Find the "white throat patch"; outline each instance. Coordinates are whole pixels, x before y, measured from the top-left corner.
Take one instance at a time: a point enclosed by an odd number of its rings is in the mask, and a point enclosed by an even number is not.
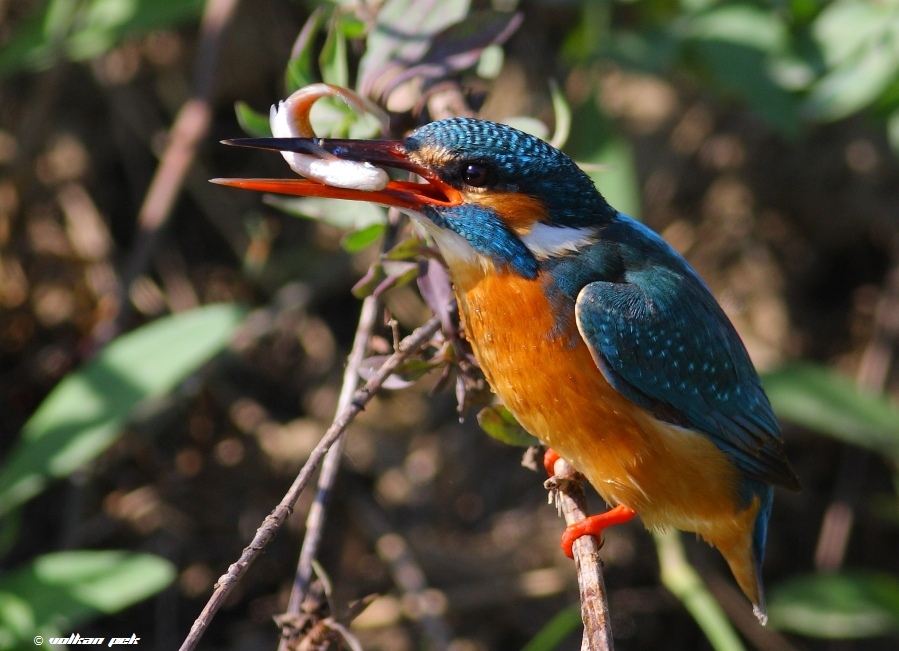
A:
[[[525,245],[538,260],[543,260],[568,253],[577,252],[581,247],[592,244],[598,239],[596,230],[591,227],[574,227],[554,226],[538,222],[531,229],[528,233],[519,237]]]

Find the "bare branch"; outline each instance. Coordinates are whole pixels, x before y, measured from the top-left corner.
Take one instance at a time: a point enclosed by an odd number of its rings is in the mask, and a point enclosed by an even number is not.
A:
[[[585,651],[612,651],[613,643],[608,602],[602,571],[602,562],[599,556],[599,545],[594,536],[583,536],[574,542],[573,549],[577,572],[584,632],[581,649]],[[581,482],[583,478],[569,465],[560,458],[555,464],[553,477],[547,480],[546,485],[568,525],[578,522],[587,517],[586,501]]]
[[[339,414],[311,453],[306,463],[281,501],[266,518],[251,542],[244,550],[239,560],[230,566],[227,573],[219,578],[213,593],[179,650],[190,651],[195,648],[215,614],[241,578],[290,515],[299,496],[309,483],[312,476],[333,444],[341,438],[347,428],[389,376],[394,372],[413,354],[423,347],[440,328],[440,319],[433,317],[403,340],[402,344],[361,389],[355,392],[349,405]]]
[[[98,348],[125,329],[125,323],[131,313],[128,300],[130,285],[147,268],[160,231],[169,218],[173,207],[195,158],[198,147],[208,132],[212,118],[212,99],[216,69],[224,32],[238,4],[238,0],[207,0],[201,24],[201,31],[192,96],[180,109],[170,132],[167,144],[137,217],[139,231],[121,280],[117,313],[98,324],[93,333],[93,343]]]

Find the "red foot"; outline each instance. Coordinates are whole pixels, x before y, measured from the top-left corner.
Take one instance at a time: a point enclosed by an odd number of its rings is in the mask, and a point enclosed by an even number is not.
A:
[[[543,463],[546,472],[549,477],[553,477],[555,473],[554,468],[555,462],[560,459],[560,455],[556,451],[549,447],[544,454]]]
[[[588,517],[567,527],[561,539],[561,547],[566,556],[573,559],[573,551],[572,547],[575,540],[585,535],[595,535],[601,544],[603,530],[610,526],[624,523],[633,519],[636,514],[632,509],[622,505],[618,505],[604,513]]]

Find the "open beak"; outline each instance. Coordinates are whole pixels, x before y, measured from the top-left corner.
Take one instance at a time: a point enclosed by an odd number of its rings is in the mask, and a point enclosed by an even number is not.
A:
[[[242,138],[222,141],[225,144],[294,152],[306,155],[321,156],[323,151],[342,160],[365,162],[381,167],[387,167],[408,171],[420,176],[425,182],[391,181],[381,190],[361,190],[336,187],[308,179],[211,179],[213,183],[240,188],[280,194],[365,201],[421,212],[425,206],[449,206],[461,204],[462,200],[460,193],[454,188],[441,180],[434,172],[410,160],[402,140],[362,140],[306,138]]]

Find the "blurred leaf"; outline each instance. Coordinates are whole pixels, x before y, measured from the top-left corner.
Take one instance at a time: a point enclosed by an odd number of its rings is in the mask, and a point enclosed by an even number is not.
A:
[[[378,11],[376,22],[368,37],[365,52],[359,64],[358,88],[363,96],[373,96],[380,78],[392,68],[391,63],[397,61],[409,65],[420,60],[429,47],[430,39],[444,28],[461,20],[468,12],[470,0],[387,0]]]
[[[503,120],[504,123],[543,140],[549,139],[549,129],[547,125],[539,119],[527,116],[513,116]]]
[[[383,256],[386,260],[416,260],[421,256],[430,251],[425,242],[420,238],[416,236],[411,236],[398,243]]]
[[[407,360],[395,373],[390,375],[382,385],[383,389],[398,390],[412,386],[419,379],[433,370],[438,364],[421,360]],[[359,367],[359,377],[365,381],[370,380],[390,357],[390,355],[378,355],[366,358]]]
[[[778,416],[806,427],[829,435],[839,440],[868,448],[899,460],[899,408],[885,397],[859,389],[851,380],[823,366],[802,363],[794,364],[763,374],[764,387]]]
[[[43,402],[23,428],[21,438],[10,453],[0,471],[0,515],[39,493],[50,480],[66,476],[104,451],[116,438],[134,408],[144,400],[168,393],[214,355],[224,349],[242,319],[243,309],[230,303],[205,307],[157,320],[113,341],[83,368],[65,377]]]
[[[365,298],[373,294],[378,286],[383,282],[386,277],[386,273],[382,263],[377,263],[370,266],[365,275],[356,282],[351,291],[356,298]]]
[[[337,15],[335,15],[329,26],[327,37],[319,57],[319,64],[324,82],[344,88],[349,86],[349,72],[347,59],[346,40]]]
[[[389,289],[403,286],[411,282],[417,278],[419,274],[419,265],[414,262],[384,261],[382,265],[386,275],[384,279],[375,287],[373,294],[376,298]]]
[[[835,120],[848,116],[873,103],[895,80],[899,74],[899,46],[889,43],[884,43],[873,47],[857,60],[849,62],[831,71],[814,84],[803,106],[806,115],[812,118],[822,120]]]
[[[778,585],[771,592],[769,601],[770,621],[776,628],[812,637],[832,639],[850,639],[899,634],[899,579],[891,575],[862,572],[837,574],[812,574],[800,576]]]
[[[157,556],[113,551],[68,551],[49,554],[39,557],[29,564],[0,577],[0,650],[33,646],[32,640],[35,635],[57,634],[102,615],[117,613],[161,591],[173,582],[177,571],[170,562]]]
[[[725,42],[744,45],[765,53],[777,51],[785,48],[788,38],[788,31],[778,13],[765,8],[743,3],[725,4],[714,4],[707,10],[696,14],[690,18],[687,30],[689,37],[696,39]]]
[[[448,337],[457,336],[457,327],[452,318],[451,313],[455,298],[450,278],[444,266],[434,259],[421,261],[424,268],[417,278],[417,283],[422,297],[435,315],[440,319],[443,331]]]
[[[529,447],[539,445],[539,440],[525,430],[507,408],[501,405],[493,405],[484,408],[478,413],[477,418],[480,427],[491,437],[507,445],[521,447]]]
[[[292,216],[317,220],[335,227],[343,229],[362,229],[375,224],[382,224],[386,222],[386,212],[384,208],[371,203],[330,199],[324,199],[312,197],[288,198],[276,195],[265,195],[264,202]]]
[[[504,52],[501,46],[497,45],[491,45],[483,49],[479,58],[476,70],[478,76],[484,79],[494,79],[500,75],[504,62]]]
[[[18,31],[0,49],[0,78],[24,69],[46,67],[52,64],[57,57],[64,56],[74,60],[84,60],[108,51],[127,35],[162,27],[170,27],[198,17],[204,4],[201,0],[94,0],[79,3],[72,0],[52,0],[43,5],[31,18],[24,21]]]
[[[563,641],[572,633],[579,630],[583,627],[580,604],[579,602],[573,604],[557,613],[522,649],[522,651],[552,651],[560,647]]]
[[[721,87],[736,94],[767,120],[769,124],[788,134],[798,134],[800,122],[797,99],[777,84],[770,69],[777,56],[786,51],[790,35],[778,13],[748,4],[717,5],[691,18],[687,32],[691,47]]]
[[[821,50],[825,62],[828,68],[839,67],[864,51],[886,33],[892,23],[896,21],[895,10],[886,3],[851,0],[842,0],[826,5],[812,24],[812,33]]]
[[[381,236],[386,228],[386,224],[382,223],[377,223],[371,225],[347,234],[341,240],[341,245],[348,253],[356,253],[366,248],[378,240]]]
[[[312,52],[315,39],[325,18],[323,7],[317,7],[307,20],[294,43],[285,74],[286,80],[285,84],[288,96],[299,89],[317,81],[312,68]]]
[[[600,112],[592,100],[588,100],[574,111],[571,134],[566,152],[577,162],[604,166],[601,171],[591,171],[587,172],[608,202],[616,209],[635,218],[640,217],[640,194],[634,166],[633,152],[628,142],[616,134],[610,122]]]
[[[571,128],[572,114],[570,105],[556,82],[551,80],[550,87],[554,116],[555,128],[550,143],[555,147],[559,149],[563,148],[569,137]]]
[[[252,109],[249,105],[241,101],[235,102],[235,112],[239,124],[244,131],[251,136],[258,137],[272,137],[269,117]]]
[[[889,144],[895,156],[899,156],[899,107],[891,112],[887,119],[887,132]]]
[[[743,651],[744,647],[718,602],[708,590],[700,577],[688,560],[683,549],[680,532],[672,529],[665,533],[653,532],[658,554],[662,584],[682,603],[703,631],[712,647],[718,651]]]

